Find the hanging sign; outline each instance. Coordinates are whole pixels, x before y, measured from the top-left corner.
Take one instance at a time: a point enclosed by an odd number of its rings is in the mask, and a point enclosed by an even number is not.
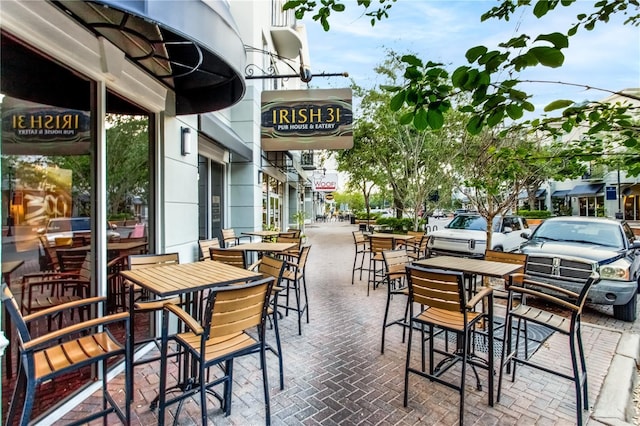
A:
[[[338,184],[338,175],[335,173],[328,173],[325,175],[312,175],[312,185],[313,191],[320,192],[332,192],[337,190]]]
[[[261,134],[262,150],[269,151],[331,149],[347,149],[353,147],[352,118],[352,89],[312,89],[308,90],[290,90],[262,91],[261,126]]]

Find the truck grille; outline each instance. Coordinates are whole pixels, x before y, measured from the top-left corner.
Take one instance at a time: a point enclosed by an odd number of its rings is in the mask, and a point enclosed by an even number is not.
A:
[[[595,269],[595,265],[593,262],[572,258],[535,256],[529,255],[527,261],[527,272],[529,275],[552,279],[558,279],[576,282],[585,282]]]

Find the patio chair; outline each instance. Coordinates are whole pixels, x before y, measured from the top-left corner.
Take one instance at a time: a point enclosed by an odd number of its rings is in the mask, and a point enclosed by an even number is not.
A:
[[[271,295],[268,310],[268,317],[271,318],[276,341],[276,348],[268,344],[268,349],[272,351],[278,358],[280,377],[280,389],[284,390],[283,360],[281,343],[278,322],[278,318],[279,314],[277,310],[279,293],[283,290],[281,283],[286,264],[284,260],[270,256],[263,256],[260,260],[255,263],[252,269],[262,273],[263,277],[274,277],[275,281],[271,291]]]
[[[382,253],[385,265],[387,285],[387,299],[382,329],[381,353],[384,353],[385,337],[386,328],[392,325],[399,325],[403,326],[403,336],[402,343],[405,341],[406,328],[409,324],[408,318],[409,308],[408,289],[406,277],[406,266],[410,264],[411,260],[405,248],[388,251],[383,251]],[[388,317],[391,301],[394,296],[402,297],[405,302],[404,317],[388,322]]]
[[[20,304],[20,310],[22,315],[30,316],[36,313],[59,305],[84,299],[88,296],[91,279],[91,258],[89,253],[85,253],[83,263],[78,271],[63,273],[49,273],[51,272],[25,274],[22,278]],[[58,318],[58,327],[62,327],[62,311],[58,316],[46,316],[48,332],[52,330],[52,320]],[[72,319],[77,312],[82,321],[84,309],[69,309]]]
[[[18,424],[26,426],[29,422],[40,384],[51,381],[61,382],[68,373],[93,366],[101,366],[102,388],[102,407],[88,411],[89,415],[82,419],[76,419],[75,424],[88,424],[93,420],[103,417],[106,425],[106,415],[114,412],[123,424],[130,424],[130,398],[124,397],[124,409],[118,405],[115,397],[107,391],[107,369],[109,360],[124,358],[125,370],[131,368],[127,347],[129,343],[129,314],[121,313],[88,319],[34,338],[30,333],[29,323],[51,315],[60,315],[67,309],[89,311],[97,308],[107,300],[101,297],[85,298],[81,300],[55,306],[37,313],[23,317],[13,295],[7,286],[3,284],[3,305],[11,318],[13,327],[17,330],[20,347],[20,361],[17,381],[6,419],[6,424],[11,425],[16,423],[20,399],[24,399]],[[123,344],[115,339],[108,328],[119,323],[125,332]],[[130,389],[127,378],[124,390]]]
[[[270,293],[275,280],[272,276],[264,279],[249,282],[245,284],[213,287],[208,294],[202,320],[198,321],[178,306],[170,304],[165,305],[163,314],[158,424],[165,424],[165,411],[168,406],[178,403],[178,412],[184,399],[200,394],[201,424],[207,425],[207,393],[213,394],[220,402],[227,416],[231,414],[231,407],[234,359],[258,352],[262,373],[266,424],[270,426],[270,402],[266,356],[265,329]],[[195,370],[185,369],[185,373],[196,371],[196,377],[191,380],[197,385],[178,388],[184,392],[169,399],[167,383],[167,365],[169,317],[176,316],[188,330],[174,335],[173,339],[190,359]],[[223,373],[223,377],[211,378],[210,367],[220,366]],[[212,388],[223,384],[222,396]],[[252,331],[257,327],[257,334]],[[179,412],[175,416],[177,422]]]
[[[300,254],[301,247],[302,241],[300,237],[294,237],[292,232],[288,235],[282,233],[277,237],[275,242],[280,243],[292,243],[296,245],[287,250],[279,254],[284,257],[289,261],[297,262]]]
[[[475,373],[477,390],[483,389],[475,367],[487,369],[488,374],[488,404],[493,407],[494,346],[493,337],[493,300],[491,288],[482,288],[471,300],[467,301],[463,274],[458,272],[421,268],[414,266],[406,266],[409,291],[409,300],[410,322],[407,350],[404,391],[404,407],[408,405],[410,373],[423,377],[457,390],[460,396],[459,407],[459,425],[464,425],[465,378],[468,363]],[[451,352],[436,348],[434,342],[434,328],[457,333],[457,342],[455,350]],[[477,355],[473,342],[476,325],[482,320],[488,323],[486,360]],[[415,325],[421,330],[422,365],[420,369],[411,367],[411,352]],[[444,380],[441,376],[459,362],[462,362],[459,384]],[[425,372],[424,347],[424,327],[428,327],[429,370]],[[474,307],[484,298],[488,299],[488,312],[475,312]],[[414,304],[421,305],[421,311],[414,315]],[[444,356],[435,366],[435,354]]]
[[[199,260],[206,260],[210,259],[210,255],[209,250],[210,247],[221,248],[219,239],[214,237],[214,238],[206,240],[198,240],[199,248]]]
[[[234,229],[230,228],[226,229],[221,229],[221,239],[222,243],[221,246],[226,248],[231,246],[241,244],[242,238],[247,239],[247,242],[251,242],[252,240],[251,236],[245,235],[236,236]]]
[[[164,305],[168,303],[175,304],[182,304],[182,299],[178,297],[157,300],[152,298],[136,284],[127,280],[123,280],[124,286],[124,294],[128,297],[134,297],[134,309],[130,313],[132,316],[132,321],[135,321],[135,315],[142,314],[153,315],[161,311]],[[127,266],[129,270],[158,267],[167,265],[180,264],[179,255],[176,251],[176,253],[131,255],[128,256]],[[150,335],[140,338],[135,335],[131,337],[133,349],[151,343],[160,348],[160,336]],[[132,368],[141,365],[160,360],[160,356],[153,356],[133,361]],[[149,320],[153,325],[153,318]],[[149,332],[153,330],[151,326]],[[133,378],[131,384],[133,387]],[[129,288],[133,285],[133,289]]]
[[[301,231],[300,229],[292,228],[288,228],[287,233],[291,233],[293,238],[300,238],[301,236]]]
[[[210,259],[216,261],[231,265],[243,269],[247,269],[247,263],[246,259],[245,252],[240,250],[230,250],[225,248],[221,248],[209,247]]]
[[[393,250],[394,248],[394,239],[389,238],[370,236],[369,239],[370,257],[369,274],[367,286],[367,296],[369,296],[371,286],[375,290],[381,282],[385,280],[384,260],[382,256],[382,251]]]
[[[581,315],[589,291],[599,280],[599,276],[594,272],[587,280],[578,294],[553,285],[534,280],[523,274],[513,274],[508,284],[508,298],[503,349],[498,383],[497,400],[500,401],[503,373],[506,366],[511,366],[512,381],[515,381],[516,369],[517,364],[523,364],[560,377],[570,380],[574,383],[576,396],[576,418],[578,426],[583,425],[583,410],[588,409],[588,394],[587,371],[581,334]],[[511,330],[514,320],[534,323],[564,335],[568,337],[571,362],[572,374],[566,374],[555,365],[544,365],[520,356],[518,349],[520,338],[520,326],[517,331],[515,346],[512,348],[512,335]],[[545,309],[527,305],[526,300],[529,295],[544,303],[535,306],[545,306]],[[515,296],[520,296],[522,302],[516,306],[512,305]]]
[[[306,283],[306,263],[311,246],[303,246],[297,259],[297,262],[289,261],[286,262],[286,268],[283,275],[283,282],[285,285],[285,304],[279,305],[285,309],[285,315],[288,316],[290,310],[296,312],[298,321],[298,325],[299,335],[301,335],[302,325],[302,317],[306,314],[306,322],[309,323],[308,299]],[[290,291],[293,290],[295,301],[295,306],[291,305],[294,301],[290,299]]]
[[[369,242],[365,235],[360,231],[353,231],[354,245],[355,250],[353,266],[352,271],[352,276],[351,283],[353,286],[354,282],[355,272],[360,271],[359,279],[362,280],[362,271],[368,268],[364,268],[364,262],[366,256],[370,255]],[[358,260],[360,260],[358,267]]]

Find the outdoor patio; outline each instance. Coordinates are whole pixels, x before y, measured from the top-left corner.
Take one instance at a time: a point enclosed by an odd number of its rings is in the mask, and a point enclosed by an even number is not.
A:
[[[459,396],[456,391],[414,376],[410,377],[410,395],[408,407],[403,407],[403,389],[406,346],[402,342],[402,329],[398,327],[388,328],[384,355],[380,353],[381,325],[387,291],[383,286],[367,295],[366,280],[351,285],[351,267],[353,260],[353,241],[351,232],[358,228],[346,222],[329,222],[307,226],[308,243],[312,245],[307,268],[307,279],[310,301],[310,324],[303,323],[302,337],[298,335],[295,316],[284,317],[280,322],[285,362],[285,390],[279,390],[276,356],[268,355],[272,421],[274,425],[312,424],[362,424],[366,425],[457,424]],[[472,373],[468,372],[465,407],[465,424],[575,425],[575,401],[573,384],[560,378],[520,366],[514,383],[507,379],[503,386],[501,402],[492,407],[487,406],[486,385],[482,392],[475,389]],[[235,363],[232,408],[232,415],[225,418],[217,401],[210,397],[209,423],[219,425],[264,425],[262,388],[257,356],[249,356]],[[593,408],[620,334],[612,329],[584,324],[583,335],[589,373],[589,405]],[[136,369],[134,402],[132,406],[132,425],[157,425],[157,414],[148,405],[158,394],[159,365],[149,364]],[[560,368],[569,368],[565,337],[554,335],[545,341],[534,356]],[[178,425],[199,424],[200,407],[197,401],[189,400],[179,413]],[[100,403],[100,399],[91,397],[78,405],[63,418],[68,420]],[[124,379],[121,373],[109,383],[112,390],[124,389]],[[395,316],[399,318],[404,304],[399,301],[391,306]],[[448,373],[453,378],[460,371],[457,367]],[[486,384],[486,372],[480,371],[481,380]],[[175,413],[174,406],[168,415],[171,421]]]

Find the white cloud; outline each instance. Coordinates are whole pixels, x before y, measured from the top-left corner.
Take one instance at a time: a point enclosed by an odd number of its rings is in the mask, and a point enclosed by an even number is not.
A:
[[[471,47],[482,44],[490,47],[522,33],[532,35],[554,31],[565,32],[575,20],[575,15],[587,7],[591,7],[592,2],[578,2],[572,8],[552,13],[538,20],[528,10],[519,11],[509,22],[494,20],[480,22],[480,15],[497,4],[493,1],[398,0],[389,11],[390,17],[371,26],[369,17],[362,15],[362,11],[354,1],[348,1],[346,13],[332,13],[330,32],[324,32],[319,23],[305,19],[309,40],[312,69],[315,73],[348,71],[357,84],[370,87],[379,80],[373,68],[385,60],[387,48],[400,54],[415,53],[422,59],[442,62],[451,68],[467,63],[463,54]],[[526,71],[522,77],[534,80],[566,81],[614,90],[631,87],[640,87],[640,28],[622,24],[622,18],[618,17],[607,23],[598,24],[594,31],[581,30],[571,39],[564,66],[557,69],[538,67]],[[554,99],[566,97],[577,101],[603,98],[607,94],[568,86],[531,84],[525,88],[535,95],[533,101],[539,107]],[[320,87],[336,87],[347,83],[317,78],[312,83]]]

